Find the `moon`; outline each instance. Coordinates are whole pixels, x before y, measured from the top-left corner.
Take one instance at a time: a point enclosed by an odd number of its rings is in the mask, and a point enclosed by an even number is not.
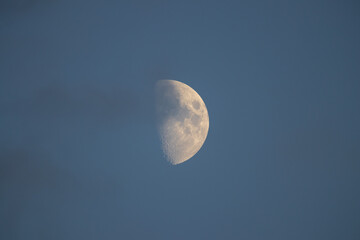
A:
[[[189,86],[181,82],[174,80],[159,80],[156,85],[156,106],[158,121],[158,126],[159,134],[161,139],[162,149],[166,158],[171,164],[176,165],[185,162],[195,155],[200,149],[204,143],[207,137],[209,126],[209,115],[205,103],[197,92]]]

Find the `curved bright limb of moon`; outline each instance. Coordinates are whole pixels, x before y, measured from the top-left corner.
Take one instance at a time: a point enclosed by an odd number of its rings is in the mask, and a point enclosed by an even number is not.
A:
[[[168,161],[175,165],[183,162],[194,156],[201,148],[207,136],[209,127],[209,118],[206,106],[199,94],[189,86],[181,82],[173,80],[159,80],[156,86],[157,112],[159,124],[158,125],[159,132],[161,139],[163,151]]]

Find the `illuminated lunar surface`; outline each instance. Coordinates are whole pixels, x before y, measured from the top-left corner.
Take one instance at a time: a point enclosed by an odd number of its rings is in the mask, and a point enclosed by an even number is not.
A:
[[[173,80],[160,80],[157,84],[156,89],[158,124],[159,133],[161,138],[162,146],[163,151],[168,161],[174,165],[184,162],[194,156],[201,148],[207,136],[209,127],[209,118],[207,109],[204,102],[197,92],[187,85],[181,82]]]

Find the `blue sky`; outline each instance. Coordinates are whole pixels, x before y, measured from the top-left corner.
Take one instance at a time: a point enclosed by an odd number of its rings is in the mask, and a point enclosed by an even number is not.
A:
[[[360,5],[354,1],[80,1],[4,0],[0,5],[0,239],[7,239],[274,239],[345,239],[354,240],[360,238],[360,161],[360,101],[359,97],[360,83]],[[159,79],[174,79],[184,82],[196,90],[207,105],[210,121],[208,138],[202,148],[191,160],[176,166],[168,164],[162,154],[154,116],[153,86]]]

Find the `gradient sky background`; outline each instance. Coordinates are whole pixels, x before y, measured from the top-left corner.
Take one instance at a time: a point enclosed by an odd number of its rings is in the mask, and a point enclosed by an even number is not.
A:
[[[357,0],[262,1],[193,1],[39,0],[1,0],[0,5],[0,239],[56,239],[176,239],[317,240],[360,240],[360,4]],[[158,79],[176,79],[193,87],[206,102],[210,119],[210,130],[203,148],[190,160],[178,166],[171,166],[163,157],[155,125],[153,98],[153,86]]]

